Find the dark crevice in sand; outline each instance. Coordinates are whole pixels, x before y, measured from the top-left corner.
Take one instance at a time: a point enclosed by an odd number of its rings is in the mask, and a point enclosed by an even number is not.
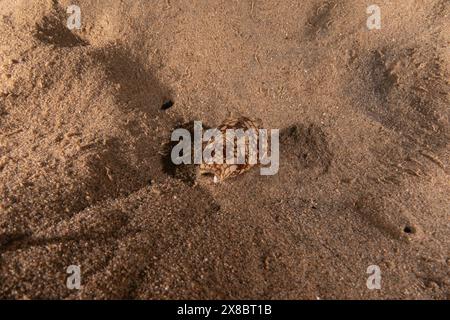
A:
[[[174,104],[175,103],[171,100],[168,100],[162,104],[161,109],[162,110],[167,110],[171,108]]]

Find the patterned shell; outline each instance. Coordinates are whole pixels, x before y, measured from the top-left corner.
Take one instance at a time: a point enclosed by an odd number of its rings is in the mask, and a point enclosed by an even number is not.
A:
[[[262,124],[260,120],[253,120],[246,117],[240,117],[236,118],[228,118],[217,128],[222,132],[223,141],[214,141],[214,138],[204,144],[204,146],[209,143],[218,144],[224,153],[223,158],[225,163],[212,163],[210,164],[204,163],[200,165],[200,174],[210,174],[214,175],[214,182],[217,183],[229,178],[237,176],[249,170],[257,164],[250,163],[249,148],[250,139],[246,138],[245,141],[246,150],[245,155],[245,163],[241,164],[228,164],[225,162],[226,156],[226,151],[223,147],[226,143],[226,130],[232,129],[236,130],[241,129],[245,131],[252,129],[254,130],[259,141],[259,132],[258,130]],[[234,143],[234,155],[237,159],[238,153],[237,139],[228,142]],[[253,145],[255,151],[257,150],[257,146]],[[256,157],[258,157],[257,153]]]

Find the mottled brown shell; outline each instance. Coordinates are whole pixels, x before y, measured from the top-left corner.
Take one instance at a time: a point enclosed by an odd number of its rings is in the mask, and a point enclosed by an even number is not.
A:
[[[214,175],[214,182],[219,182],[229,178],[237,176],[247,171],[257,164],[250,164],[249,158],[248,147],[249,142],[246,138],[246,145],[245,164],[229,164],[225,163],[221,164],[208,164],[204,163],[200,165],[200,174],[210,174]],[[237,130],[242,129],[246,131],[253,128],[259,140],[259,130],[261,127],[261,121],[252,119],[245,117],[239,117],[237,118],[227,118],[218,128],[221,132],[223,136],[223,141],[220,146],[226,145],[226,130],[231,129]],[[235,144],[234,151],[234,155],[237,156],[238,148]],[[226,159],[225,149],[224,151],[224,159]],[[209,142],[205,143],[205,145],[211,143]],[[219,143],[221,142],[214,142],[215,143]]]

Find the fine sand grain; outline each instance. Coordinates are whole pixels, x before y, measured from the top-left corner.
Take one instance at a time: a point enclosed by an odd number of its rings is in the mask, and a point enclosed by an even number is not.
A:
[[[76,0],[82,12],[82,29],[70,31],[66,26],[68,0],[0,0],[0,298],[135,299],[347,299],[449,299],[450,233],[450,96],[450,0],[378,0],[382,13],[382,30],[367,30],[367,8],[373,0],[157,1]],[[174,168],[164,154],[173,128],[198,120],[211,127],[217,126],[231,113],[260,118],[266,127],[280,129],[280,169],[276,176],[261,176],[258,169],[216,185],[210,179],[197,179],[191,168]],[[67,266],[81,266],[81,290],[69,290],[66,286]],[[367,289],[367,267],[379,265],[382,275],[381,290]]]

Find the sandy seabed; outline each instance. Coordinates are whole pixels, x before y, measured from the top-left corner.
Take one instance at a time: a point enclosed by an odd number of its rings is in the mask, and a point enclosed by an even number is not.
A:
[[[68,0],[0,0],[0,297],[22,299],[46,298],[67,299],[346,299],[449,299],[450,203],[450,103],[449,94],[450,38],[450,0],[378,0],[382,15],[382,30],[367,30],[367,8],[373,1],[357,0],[213,1],[113,1],[77,0],[82,16],[82,29],[70,31],[66,26]],[[276,176],[261,176],[257,169],[219,184],[197,177],[189,168],[173,168],[163,154],[173,128],[197,119],[214,128],[231,113],[260,118],[266,128],[280,128],[280,169]],[[367,268],[376,264],[381,272],[381,290],[367,289]],[[80,265],[81,289],[67,289],[67,266]]]

